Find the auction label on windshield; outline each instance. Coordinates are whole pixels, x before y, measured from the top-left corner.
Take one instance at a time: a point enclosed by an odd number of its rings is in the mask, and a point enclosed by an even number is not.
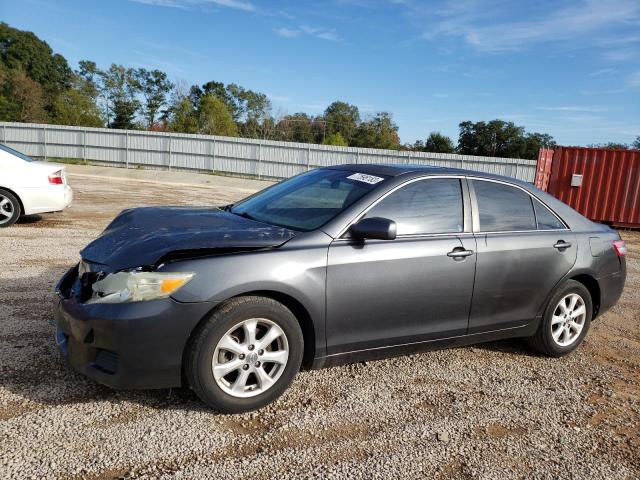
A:
[[[349,179],[359,181],[370,184],[376,184],[384,180],[384,178],[366,174],[360,173],[356,173],[346,177]]]

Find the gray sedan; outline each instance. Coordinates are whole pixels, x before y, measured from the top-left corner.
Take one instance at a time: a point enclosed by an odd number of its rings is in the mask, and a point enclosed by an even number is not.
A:
[[[530,185],[513,179],[462,170],[406,166],[346,165],[310,171],[277,184],[233,205],[217,208],[185,207],[140,208],[123,211],[81,254],[83,260],[60,279],[55,310],[57,344],[73,368],[102,383],[117,388],[165,388],[189,385],[205,403],[224,413],[256,409],[276,399],[290,385],[300,368],[320,368],[350,362],[514,337],[525,337],[535,350],[557,358],[572,351],[583,341],[591,322],[617,302],[624,287],[626,246],[614,230],[586,219],[561,202]]]

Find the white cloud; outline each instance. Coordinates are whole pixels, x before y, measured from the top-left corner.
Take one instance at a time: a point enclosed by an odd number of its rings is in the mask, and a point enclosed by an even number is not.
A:
[[[300,32],[299,30],[286,28],[287,27],[280,27],[282,28],[275,29],[274,32],[278,35],[287,38],[293,38],[298,36]]]
[[[466,42],[481,51],[490,52],[518,51],[532,44],[584,39],[592,43],[597,43],[596,35],[613,26],[630,26],[640,24],[640,3],[636,0],[579,0],[568,6],[558,7],[553,10],[543,12],[539,9],[540,15],[520,21],[498,20],[504,12],[505,4],[491,0],[477,0],[457,1],[453,0],[445,4],[444,8],[429,12],[438,19],[424,34],[425,38],[432,39],[443,35],[463,38]],[[421,7],[415,7],[424,15],[428,12]]]
[[[537,107],[538,110],[550,111],[569,112],[589,112],[593,113],[598,112],[604,112],[608,110],[599,107],[579,106],[554,106],[552,107]]]
[[[630,87],[635,88],[640,88],[640,71],[637,71],[630,76],[627,81],[627,85]]]
[[[616,70],[611,68],[604,68],[592,72],[588,75],[591,76],[595,76],[610,75],[616,73]]]
[[[178,8],[186,8],[198,6],[214,6],[225,7],[250,12],[256,10],[256,7],[250,2],[242,0],[132,0],[132,1],[149,5]]]
[[[283,27],[274,30],[276,34],[288,38],[292,38],[296,37],[301,33],[318,38],[319,39],[330,41],[339,41],[340,38],[334,29],[328,29],[313,27],[306,25],[301,25],[296,28],[289,28]]]

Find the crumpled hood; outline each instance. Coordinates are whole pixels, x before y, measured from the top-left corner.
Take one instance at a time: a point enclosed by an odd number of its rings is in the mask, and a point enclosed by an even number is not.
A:
[[[92,242],[80,252],[83,259],[92,262],[106,265],[113,271],[149,265],[153,265],[169,253],[189,251],[225,249],[235,248],[244,249],[275,247],[281,245],[293,237],[296,233],[288,229],[255,221],[215,208],[189,207],[146,207],[125,210],[119,214],[96,240]]]

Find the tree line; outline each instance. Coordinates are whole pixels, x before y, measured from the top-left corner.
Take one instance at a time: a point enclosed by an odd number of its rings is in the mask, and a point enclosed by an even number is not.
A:
[[[419,140],[412,144],[401,144],[397,125],[388,111],[362,116],[357,106],[341,101],[332,102],[319,116],[302,112],[274,116],[271,102],[268,96],[233,83],[227,84],[215,81],[189,86],[171,81],[165,72],[156,69],[130,68],[115,63],[102,70],[94,61],[82,60],[74,71],[62,55],[54,53],[48,44],[31,32],[21,31],[0,22],[0,120],[82,126],[194,133],[333,145],[506,157],[536,159],[540,147],[556,145],[553,137],[545,133],[531,133],[511,122],[499,120],[460,123],[457,143],[439,132],[433,132],[424,140]],[[608,148],[640,148],[640,136],[633,145],[608,144]]]

